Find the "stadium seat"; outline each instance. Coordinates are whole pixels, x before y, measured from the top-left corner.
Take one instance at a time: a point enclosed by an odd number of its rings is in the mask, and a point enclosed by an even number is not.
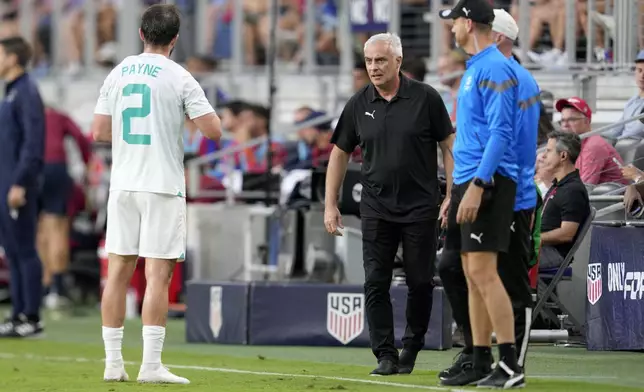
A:
[[[556,324],[560,321],[558,318],[550,309],[554,307],[558,308],[561,312],[569,317],[575,328],[583,334],[585,332],[582,324],[574,317],[562,303],[554,290],[561,281],[571,280],[572,276],[572,269],[570,266],[573,260],[575,254],[589,230],[592,222],[596,214],[596,209],[591,206],[589,215],[581,226],[575,237],[572,248],[566,256],[561,266],[557,268],[545,269],[539,271],[538,289],[538,301],[533,313],[533,323],[540,314],[545,318]]]
[[[631,163],[635,161],[639,146],[643,142],[639,139],[626,138],[620,139],[615,143],[615,148],[625,163]]]

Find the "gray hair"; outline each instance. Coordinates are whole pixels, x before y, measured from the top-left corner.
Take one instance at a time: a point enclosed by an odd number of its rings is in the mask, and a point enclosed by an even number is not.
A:
[[[568,158],[574,165],[581,152],[581,141],[580,137],[576,134],[569,132],[557,131],[553,131],[548,134],[548,139],[552,139],[556,140],[556,150],[558,153],[565,152],[568,154]]]
[[[371,44],[375,42],[384,42],[388,44],[392,53],[397,57],[403,57],[403,53],[401,39],[397,34],[393,33],[380,33],[372,36],[368,39],[364,45],[364,50]]]

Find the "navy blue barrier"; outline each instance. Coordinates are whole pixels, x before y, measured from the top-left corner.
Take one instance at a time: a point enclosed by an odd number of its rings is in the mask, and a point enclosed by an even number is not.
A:
[[[241,343],[238,335],[230,335],[223,333],[232,329],[248,330],[248,338],[244,343],[255,345],[347,346],[369,347],[369,337],[364,304],[363,286],[349,285],[271,283],[255,283],[248,285],[242,283],[226,284],[193,282],[188,285],[187,321],[187,341],[192,342],[224,343],[237,344]],[[442,288],[438,287],[434,289],[433,307],[429,330],[425,338],[425,349],[442,350],[452,348],[452,326],[451,309]],[[402,347],[401,340],[405,327],[406,286],[391,287],[391,296],[394,312],[394,322],[397,346]],[[239,300],[233,305],[229,305],[236,297],[226,293],[234,288],[251,288],[248,292],[248,318],[241,317],[237,312],[226,310],[231,306],[239,306]],[[208,295],[212,287],[222,286],[221,307],[221,331],[216,338],[212,332],[212,312],[204,311],[209,307],[217,309],[220,299],[216,296],[211,299]],[[247,328],[240,328],[242,322],[247,322]],[[216,305],[202,305],[213,301]]]
[[[186,322],[186,340],[190,343],[211,343],[248,344],[248,322],[249,296],[250,286],[245,283],[220,282],[212,283],[203,283],[188,283],[187,288],[187,307],[185,316]]]
[[[587,336],[587,349],[592,350],[644,350],[644,228],[622,227],[605,227],[594,225],[592,233],[589,263],[587,273],[587,293],[586,318],[588,327]]]

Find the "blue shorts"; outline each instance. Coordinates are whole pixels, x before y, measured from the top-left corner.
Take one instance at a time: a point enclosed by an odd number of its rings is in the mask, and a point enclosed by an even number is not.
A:
[[[65,163],[51,163],[44,165],[43,172],[43,181],[39,198],[40,210],[45,213],[63,216],[67,215],[69,199],[72,191],[73,181],[69,174]]]

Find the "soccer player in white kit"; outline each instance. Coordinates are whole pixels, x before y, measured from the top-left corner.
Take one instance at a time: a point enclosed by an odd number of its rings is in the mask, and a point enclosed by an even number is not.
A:
[[[142,312],[143,357],[137,380],[141,382],[189,384],[188,380],[173,374],[163,366],[161,361],[168,307],[168,287],[176,262],[184,260],[186,241],[186,221],[185,180],[183,160],[183,125],[186,117],[195,124],[205,137],[216,140],[221,136],[220,120],[207,100],[203,90],[189,72],[168,58],[177,40],[180,24],[179,11],[173,5],[154,5],[143,13],[139,34],[144,43],[144,52],[136,56],[129,56],[108,75],[100,91],[92,126],[92,133],[96,141],[112,142],[112,164],[105,247],[109,258],[108,275],[102,298],[102,335],[105,346],[106,357],[104,381],[128,381],[121,352],[126,293],[139,256],[146,258],[145,271],[147,283]]]

